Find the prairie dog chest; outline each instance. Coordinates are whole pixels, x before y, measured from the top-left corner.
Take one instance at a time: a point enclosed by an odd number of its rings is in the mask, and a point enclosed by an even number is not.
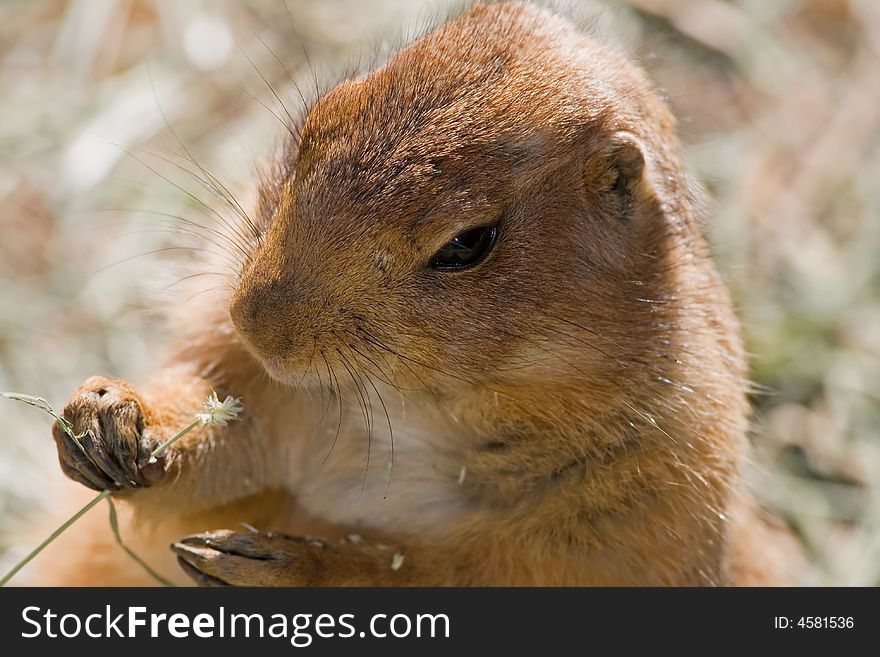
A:
[[[454,417],[432,405],[426,406],[424,399],[413,401],[394,391],[381,390],[383,406],[377,395],[367,399],[366,410],[353,398],[344,395],[341,405],[334,401],[334,411],[328,411],[308,439],[295,467],[297,472],[294,488],[300,504],[311,514],[331,522],[391,532],[429,536],[433,532],[442,532],[471,508],[466,485],[469,442],[467,431]]]

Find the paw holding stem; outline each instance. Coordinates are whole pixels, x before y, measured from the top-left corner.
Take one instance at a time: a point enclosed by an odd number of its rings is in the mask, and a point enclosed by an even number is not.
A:
[[[67,520],[36,548],[27,555],[0,579],[0,587],[4,585],[47,546],[103,499],[107,499],[110,509],[110,522],[117,544],[162,585],[172,585],[159,575],[124,543],[119,532],[115,508],[110,495],[126,487],[136,487],[139,482],[131,478],[125,483],[119,479],[120,458],[109,462],[107,450],[98,449],[99,441],[95,440],[94,427],[88,427],[81,433],[77,433],[77,420],[86,417],[86,425],[97,417],[106,419],[107,414],[121,398],[123,419],[120,425],[131,424],[130,420],[135,419],[134,426],[142,425],[142,414],[139,399],[126,398],[120,391],[104,405],[92,404],[93,410],[78,416],[80,408],[89,404],[75,405],[76,401],[84,396],[81,391],[92,393],[100,400],[109,394],[112,386],[126,383],[94,376],[75,393],[62,415],[57,414],[49,403],[42,398],[16,393],[0,393],[4,397],[38,407],[54,417],[53,436],[58,446],[62,467],[70,477],[94,489],[98,481],[105,481],[108,474],[116,474],[97,496]],[[222,403],[213,391],[204,404],[204,411],[196,414],[193,420],[170,438],[148,452],[141,473],[149,472],[149,468],[158,463],[162,454],[179,439],[201,424],[225,426],[229,421],[237,418],[243,407],[239,400],[228,395]],[[121,458],[122,462],[129,467],[128,473],[132,473],[131,458]],[[66,461],[65,456],[76,455]],[[70,469],[65,469],[66,462]]]
[[[88,379],[71,395],[60,418],[56,417],[53,433],[62,470],[67,476],[88,487],[99,491],[146,487],[163,476],[164,468],[147,467],[151,450],[159,443],[158,438],[147,427],[144,401],[126,381],[97,376]]]
[[[185,428],[163,442],[150,425],[148,407],[134,389],[125,381],[96,376],[90,378],[71,395],[61,416],[51,412],[56,419],[53,432],[62,469],[67,476],[88,487],[99,491],[143,488],[159,482],[167,473],[163,456],[166,450],[181,437],[199,425],[225,426],[230,420],[234,420],[242,410],[239,400],[229,397],[221,402],[214,391],[205,402],[203,408]],[[42,399],[44,411],[50,408]]]

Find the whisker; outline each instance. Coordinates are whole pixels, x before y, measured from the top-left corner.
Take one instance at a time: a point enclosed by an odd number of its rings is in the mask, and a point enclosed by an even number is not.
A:
[[[144,257],[164,252],[180,250],[199,251],[205,251],[207,250],[196,247],[178,246],[168,246],[141,253],[113,262],[103,266],[91,272],[95,274],[99,273],[109,268]]]
[[[211,191],[216,192],[218,196],[228,204],[252,230],[254,238],[259,238],[260,234],[256,227],[242,207],[225,185],[196,160],[184,142],[178,135],[172,124],[169,120],[158,96],[152,75],[151,69],[148,65],[148,74],[155,101],[169,133],[183,151],[190,162],[210,181],[211,185],[204,184]]]
[[[313,75],[314,80],[315,94],[316,98],[320,97],[320,93],[317,75],[316,71],[312,63],[304,42],[297,29],[295,19],[286,0],[281,0],[288,14],[290,21],[290,26],[302,48],[304,57]]]
[[[319,352],[326,366],[331,383],[335,387],[338,404],[338,419],[336,432],[330,448],[325,456],[322,460],[322,465],[326,462],[336,445],[340,434],[343,416],[343,409],[342,392],[338,380],[323,351]]]
[[[258,97],[242,86],[237,86],[238,90],[246,95],[261,106],[273,116],[285,129],[289,134],[291,140],[298,140],[298,136],[277,112],[265,103]]]
[[[234,292],[234,288],[228,283],[223,284],[215,286],[201,290],[190,296],[183,303],[187,303],[199,296],[219,289],[226,289]]]
[[[132,150],[122,146],[118,146],[126,153],[158,177],[179,191],[199,205],[205,208],[211,214],[215,216],[225,225],[233,229],[226,219],[215,209],[209,205],[203,200],[188,190],[179,185],[147,163],[141,158],[134,154]],[[240,245],[236,245],[236,249],[246,260],[251,256],[247,249]]]
[[[390,450],[389,470],[386,485],[386,490],[383,499],[387,499],[387,495],[389,490],[394,469],[394,461],[395,449],[394,436],[392,424],[385,402],[376,386],[369,376],[365,378],[376,394],[379,400],[383,410],[389,430]]]
[[[206,231],[206,233],[188,232],[192,236],[209,241],[220,249],[234,248],[238,245],[229,235],[209,226],[205,226],[183,216],[171,213],[161,211],[135,208],[131,209],[103,208],[98,211],[104,211],[128,213],[136,215],[153,215],[175,220],[197,229]],[[163,224],[185,233],[174,222],[163,222]],[[214,240],[215,236],[224,240],[226,246]]]
[[[151,172],[170,184],[194,200],[203,209],[199,210],[207,217],[213,216],[230,232],[229,238],[235,237],[246,250],[250,247],[250,238],[243,232],[239,226],[231,222],[213,207],[187,190],[173,182],[133,153],[139,153],[160,160],[193,179],[214,198],[230,205],[229,201],[219,192],[218,188],[180,163],[163,154],[146,149],[115,144],[120,149]],[[176,157],[180,155],[172,154]]]
[[[269,47],[263,39],[259,35],[255,35],[257,39],[283,69],[287,74],[289,81],[293,85],[299,96],[302,104],[302,108],[303,112],[307,112],[309,108],[309,105],[293,74],[285,64],[278,56],[273,49]],[[297,129],[298,136],[301,140],[301,133],[296,123],[294,124]]]
[[[355,388],[355,393],[362,411],[367,431],[367,453],[366,457],[364,475],[362,483],[361,493],[365,491],[366,480],[370,465],[373,429],[372,424],[372,406],[368,399],[369,396],[365,386],[361,388],[364,384],[359,380],[342,352],[338,349],[335,350],[342,360],[343,365],[348,372],[353,384]]]
[[[185,281],[204,276],[214,276],[222,278],[228,278],[228,273],[224,272],[204,271],[182,276],[172,283],[164,287],[160,292],[163,293],[168,291],[173,287]]]
[[[288,109],[273,86],[247,53],[245,49],[239,46],[239,50],[248,61],[252,67],[272,94],[284,112],[288,119],[289,123],[282,122],[285,126],[291,137],[298,139],[299,135],[296,122]]]

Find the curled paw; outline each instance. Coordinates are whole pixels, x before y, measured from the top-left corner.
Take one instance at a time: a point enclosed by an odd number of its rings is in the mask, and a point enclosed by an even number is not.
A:
[[[151,463],[149,457],[151,449],[159,444],[159,437],[153,435],[146,426],[144,403],[138,394],[124,381],[95,376],[85,381],[70,397],[63,411],[63,416],[78,439],[73,440],[56,420],[52,429],[62,470],[67,476],[88,487],[97,490],[135,488],[146,486],[158,480],[164,473],[163,462]]]
[[[238,532],[227,530],[220,530],[187,536],[171,546],[172,551],[178,556],[178,561],[185,573],[201,586],[307,586],[317,582],[327,560],[333,556],[335,548],[315,539],[295,537],[274,533]]]

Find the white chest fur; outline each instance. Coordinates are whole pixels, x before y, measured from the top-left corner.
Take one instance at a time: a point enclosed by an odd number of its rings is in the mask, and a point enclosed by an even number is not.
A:
[[[446,531],[468,508],[466,477],[467,431],[448,413],[421,396],[417,402],[394,390],[380,388],[368,398],[366,419],[354,394],[344,394],[341,406],[334,399],[292,465],[294,492],[303,508],[312,515],[341,525],[360,526],[390,533],[426,536]]]

